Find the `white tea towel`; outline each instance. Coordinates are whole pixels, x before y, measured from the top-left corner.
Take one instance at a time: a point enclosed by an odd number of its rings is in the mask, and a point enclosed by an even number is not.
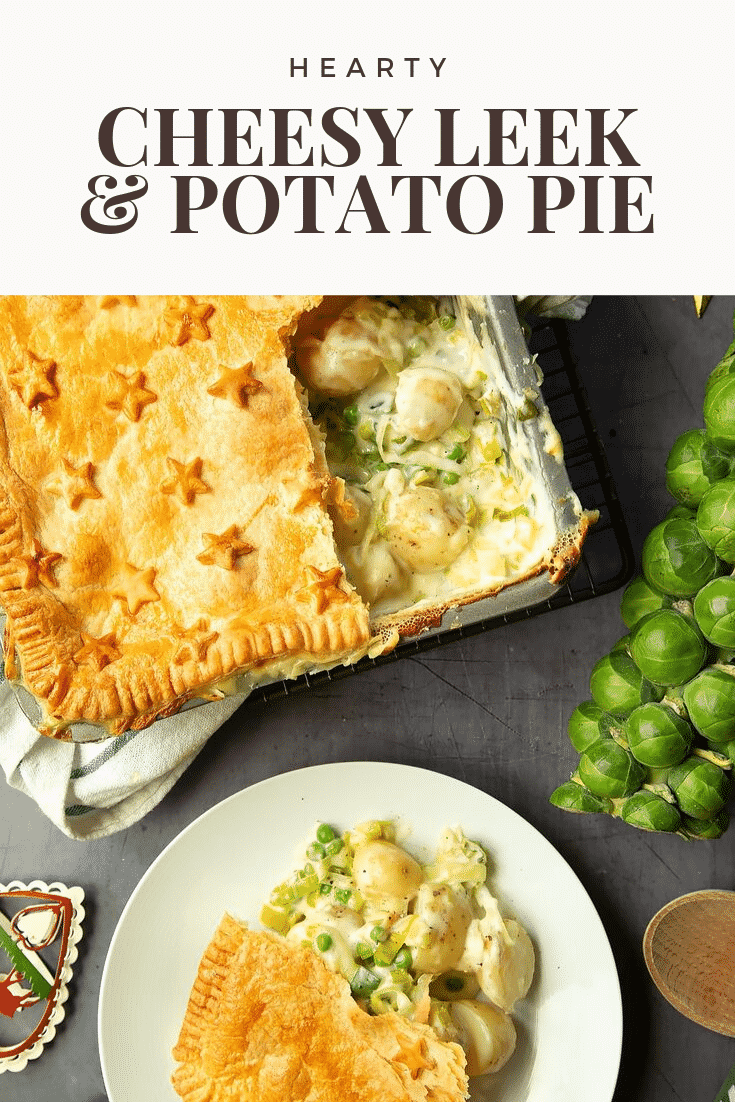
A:
[[[90,743],[64,743],[39,734],[24,715],[8,682],[0,681],[0,763],[11,786],[30,796],[47,816],[69,837],[82,840],[96,839],[125,829],[140,819],[166,795],[214,731],[226,721],[247,696],[243,693],[157,721],[149,728]]]

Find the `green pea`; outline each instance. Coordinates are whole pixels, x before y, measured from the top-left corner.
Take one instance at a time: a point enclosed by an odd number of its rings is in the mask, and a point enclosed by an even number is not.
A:
[[[316,941],[317,948],[322,952],[327,952],[333,946],[333,938],[327,933],[322,933],[317,936]]]
[[[326,896],[330,894],[332,889],[332,885],[326,881],[322,881],[319,886],[319,894]]]
[[[342,416],[345,422],[352,427],[356,426],[360,420],[360,412],[355,404],[344,408]]]
[[[337,889],[335,892],[335,897],[338,902],[343,905],[347,905],[350,901],[351,893],[349,889]]]
[[[446,485],[454,485],[458,483],[460,477],[457,472],[451,472],[443,471],[440,477],[440,481]]]
[[[318,861],[323,859],[325,855],[325,847],[318,842],[314,842],[307,848],[307,856],[312,860]]]
[[[446,314],[439,317],[438,322],[440,328],[446,331],[450,331],[455,327],[456,321],[456,317]]]
[[[343,850],[344,846],[344,841],[340,838],[335,838],[334,840],[328,843],[325,847],[325,854],[330,857],[335,856]]]
[[[384,927],[380,925],[376,925],[370,932],[370,937],[374,942],[379,943],[385,940],[386,935],[386,931]]]
[[[373,947],[364,942],[358,942],[354,950],[356,956],[360,959],[364,960],[371,959],[374,951]]]
[[[322,822],[317,829],[316,834],[317,841],[325,845],[335,839],[335,833],[332,827],[328,824]]]

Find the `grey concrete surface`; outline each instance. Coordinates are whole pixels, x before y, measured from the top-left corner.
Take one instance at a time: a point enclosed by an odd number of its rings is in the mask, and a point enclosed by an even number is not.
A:
[[[230,794],[275,773],[312,764],[344,760],[382,760],[423,766],[463,779],[502,800],[538,828],[571,864],[600,912],[617,960],[624,1002],[624,1048],[615,1102],[710,1102],[735,1059],[735,1042],[687,1021],[664,1002],[648,978],[640,948],[645,925],[658,908],[680,894],[703,887],[735,888],[735,827],[717,842],[687,843],[677,837],[644,834],[606,817],[573,817],[549,806],[548,793],[569,775],[577,760],[564,732],[569,714],[587,694],[590,667],[623,633],[618,592],[334,682],[314,692],[263,705],[246,704],[212,739],[168,797],[139,824],[104,841],[73,843],[51,826],[32,802],[0,781],[0,880],[37,877],[81,884],[87,893],[86,930],[65,1022],[43,1056],[20,1074],[0,1076],[0,1102],[102,1102],[105,1096],[97,1049],[96,1018],[100,980],[108,945],[123,907],[142,874],[167,843],[200,813]],[[696,318],[691,298],[594,299],[583,321],[570,325],[571,340],[616,483],[637,556],[647,531],[673,504],[664,487],[664,462],[677,434],[700,423],[705,378],[732,337],[734,298],[714,298],[701,321]]]

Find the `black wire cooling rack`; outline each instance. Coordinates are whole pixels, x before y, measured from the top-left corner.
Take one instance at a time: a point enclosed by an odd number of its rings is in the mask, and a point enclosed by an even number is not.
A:
[[[584,543],[578,566],[552,597],[531,606],[425,636],[403,641],[389,654],[363,659],[351,666],[341,666],[258,687],[249,700],[268,701],[311,688],[405,656],[418,653],[521,620],[526,620],[552,610],[585,601],[618,589],[631,578],[634,568],[634,554],[619,501],[599,436],[595,428],[584,389],[578,376],[570,348],[565,323],[555,320],[534,327],[529,340],[530,351],[535,354],[544,378],[542,391],[553,421],[563,441],[565,464],[571,484],[585,509],[599,511],[599,520],[590,530]]]

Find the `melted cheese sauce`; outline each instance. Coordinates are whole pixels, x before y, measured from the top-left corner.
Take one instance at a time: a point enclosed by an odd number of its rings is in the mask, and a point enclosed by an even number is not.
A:
[[[540,414],[530,397],[512,392],[492,347],[481,347],[436,301],[359,298],[304,336],[296,336],[293,349],[295,367],[308,392],[311,415],[324,437],[329,472],[345,481],[345,505],[334,515],[336,543],[349,578],[376,618],[424,602],[439,603],[464,592],[504,585],[535,567],[557,538],[552,508],[536,475],[523,424]],[[558,437],[550,424],[545,425],[550,452],[558,447]]]
[[[303,867],[271,892],[271,901],[261,911],[261,921],[293,943],[309,947],[349,982],[354,997],[366,1012],[379,1015],[389,1010],[430,1025],[441,1039],[459,1041],[466,1053],[468,1076],[498,1071],[513,1054],[516,1034],[511,1016],[517,1001],[526,997],[533,977],[536,956],[528,934],[515,919],[502,917],[498,902],[487,887],[487,857],[480,844],[467,839],[459,827],[445,829],[431,863],[421,865],[396,839],[395,823],[367,822],[340,836],[323,823],[302,856]]]

